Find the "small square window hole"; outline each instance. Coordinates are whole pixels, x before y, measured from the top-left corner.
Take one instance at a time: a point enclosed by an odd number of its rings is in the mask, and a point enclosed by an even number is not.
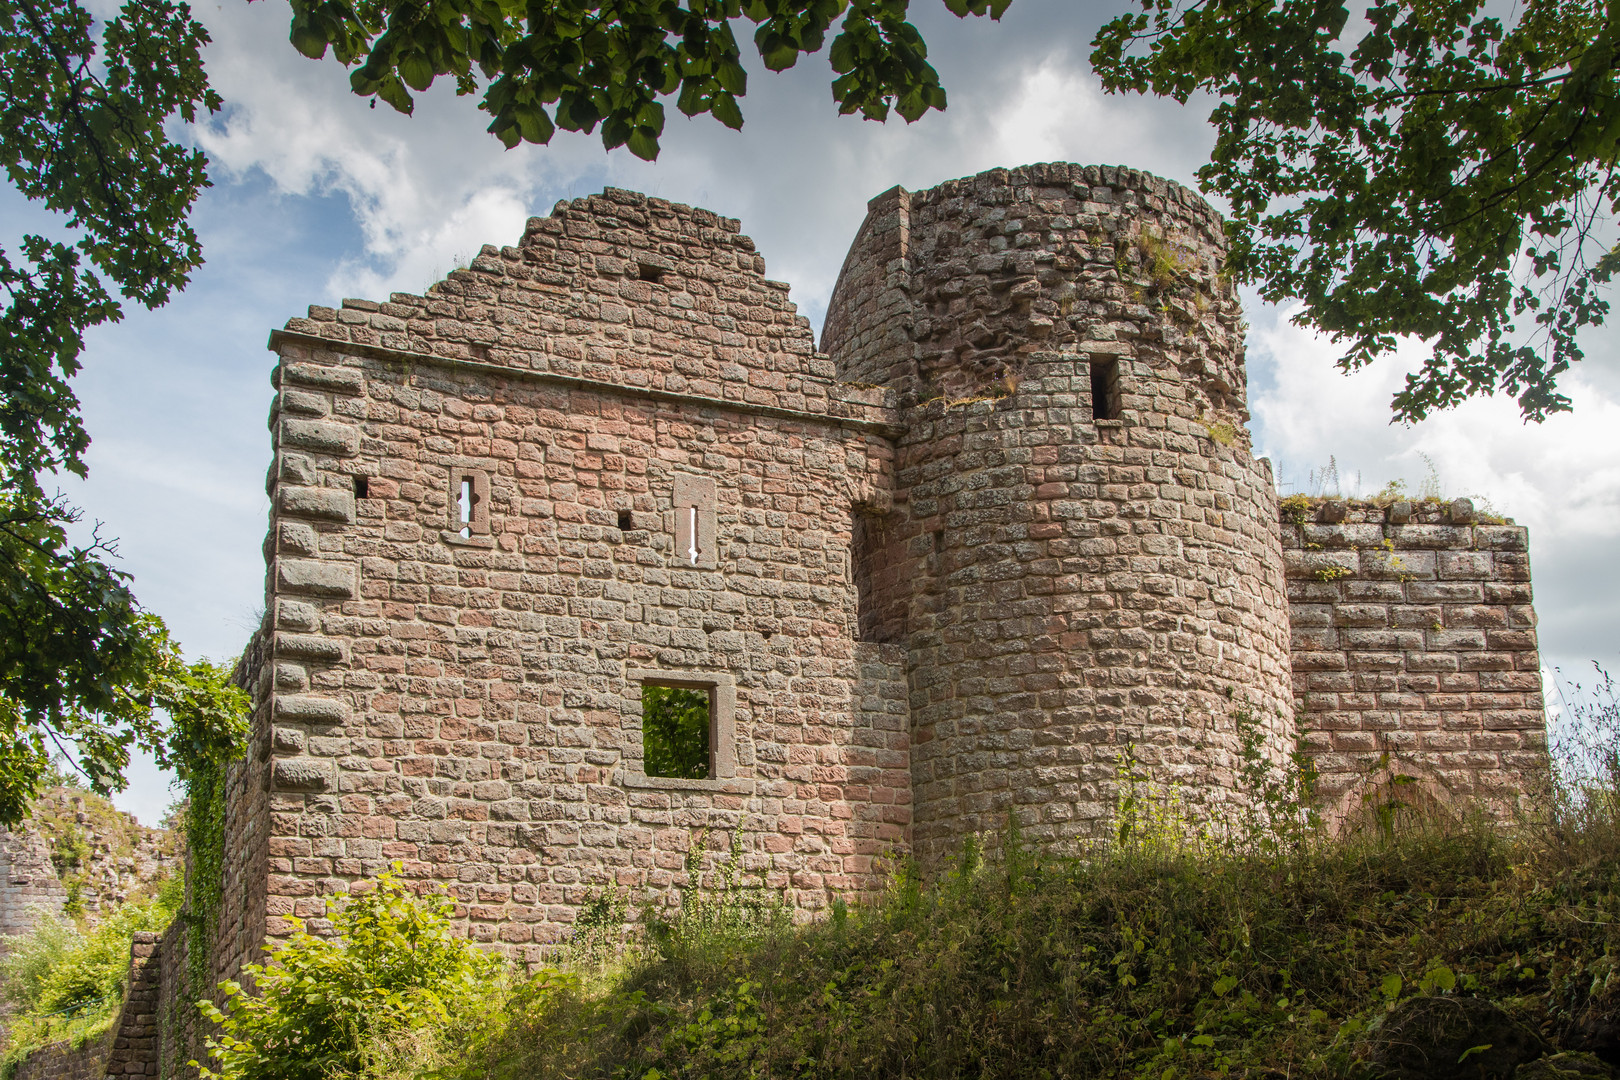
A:
[[[709,687],[700,688],[647,684],[642,687],[643,770],[646,776],[703,780],[713,776],[711,746],[713,707],[713,690]]]
[[[663,268],[643,263],[639,265],[639,276],[640,280],[652,283],[662,283],[665,273]]]
[[[354,494],[357,499],[365,499],[369,497],[369,484],[368,477],[360,475],[353,476]]]
[[[633,526],[631,510],[619,510],[617,516],[617,527],[622,531],[630,531]]]

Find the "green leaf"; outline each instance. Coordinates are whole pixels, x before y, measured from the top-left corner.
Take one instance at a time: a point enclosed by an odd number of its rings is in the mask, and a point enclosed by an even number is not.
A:
[[[717,93],[710,103],[710,111],[722,124],[734,130],[741,130],[744,121],[742,113],[734,97],[729,93]]]
[[[436,74],[432,64],[424,53],[414,52],[404,56],[399,60],[398,67],[399,76],[410,88],[419,92],[425,91],[431,86]]]

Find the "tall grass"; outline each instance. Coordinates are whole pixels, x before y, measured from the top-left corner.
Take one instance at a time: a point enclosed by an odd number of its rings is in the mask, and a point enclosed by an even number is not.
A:
[[[1171,792],[1155,791],[1122,765],[1119,828],[1108,847],[1066,859],[1026,849],[1010,831],[986,855],[969,843],[947,873],[927,881],[902,864],[883,899],[811,925],[715,918],[732,901],[723,890],[692,907],[706,922],[643,935],[623,952],[612,980],[592,984],[552,972],[512,992],[505,1030],[485,1031],[452,1075],[463,1078],[830,1078],[1336,1076],[1356,1075],[1385,1015],[1415,997],[1487,997],[1557,1048],[1594,1049],[1620,1059],[1620,721],[1612,681],[1602,678],[1555,740],[1556,761],[1540,813],[1508,832],[1483,818],[1400,805],[1399,789],[1368,790],[1366,826],[1330,836],[1313,813],[1313,780],[1306,761],[1278,771],[1250,746],[1243,771],[1254,801],[1220,830],[1197,827]]]

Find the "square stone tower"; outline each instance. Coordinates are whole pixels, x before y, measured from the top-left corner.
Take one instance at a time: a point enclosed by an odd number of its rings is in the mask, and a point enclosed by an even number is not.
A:
[[[897,648],[859,644],[850,544],[856,515],[887,504],[893,416],[884,391],[839,385],[787,296],[733,219],[612,189],[532,220],[519,246],[484,251],[426,294],[312,310],[271,337],[276,353],[266,626],[247,665],[259,707],[232,806],[225,968],[289,928],[286,916],[320,917],[319,899],[401,860],[408,875],[445,885],[463,902],[468,934],[526,956],[558,937],[593,890],[628,887],[655,898],[682,874],[694,845],[741,854],[741,871],[806,912],[870,883],[874,858],[905,843],[909,819],[903,668]],[[687,687],[708,701],[710,757],[698,777],[648,775],[643,766],[642,703],[646,686]]]

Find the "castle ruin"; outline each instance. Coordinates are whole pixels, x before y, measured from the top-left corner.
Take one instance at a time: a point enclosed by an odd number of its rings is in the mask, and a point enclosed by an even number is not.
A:
[[[803,912],[871,887],[885,854],[937,865],[971,836],[1016,820],[1029,842],[1059,849],[1108,835],[1122,753],[1208,818],[1243,798],[1236,780],[1245,738],[1278,761],[1303,740],[1329,801],[1350,799],[1387,753],[1441,797],[1507,806],[1544,761],[1539,672],[1524,528],[1476,520],[1470,504],[1278,500],[1269,462],[1249,453],[1241,307],[1222,271],[1222,222],[1202,199],[1177,184],[1126,169],[1049,163],[874,198],[833,294],[820,344],[734,219],[621,190],[567,202],[422,294],[314,308],[276,332],[266,621],[243,664],[257,706],[247,758],[232,770],[224,908],[214,965],[222,978],[302,917],[320,929],[321,899],[400,860],[408,875],[454,893],[470,936],[530,960],[561,937],[592,891],[619,887],[655,904],[679,884],[699,836]],[[693,690],[710,710],[701,776],[650,775],[642,719],[647,686]]]

